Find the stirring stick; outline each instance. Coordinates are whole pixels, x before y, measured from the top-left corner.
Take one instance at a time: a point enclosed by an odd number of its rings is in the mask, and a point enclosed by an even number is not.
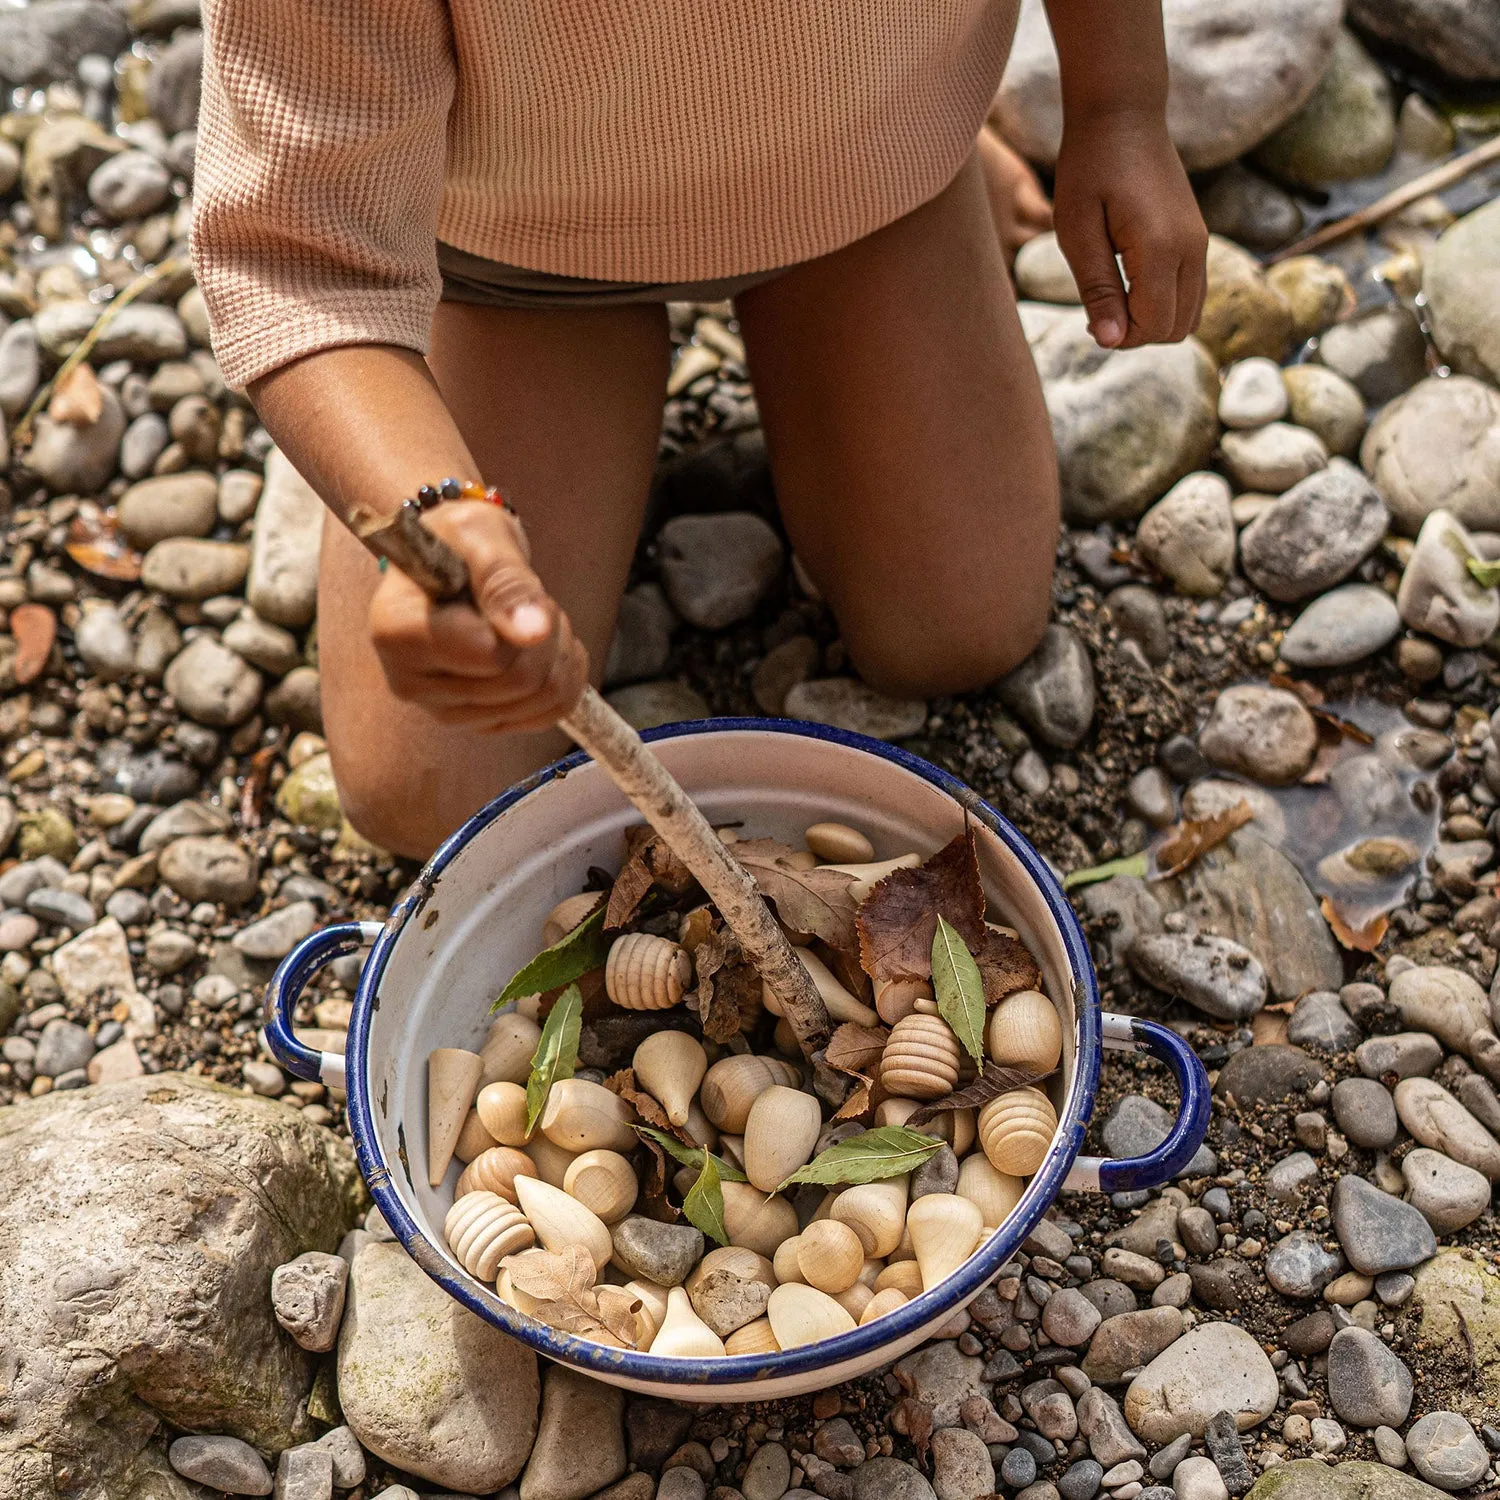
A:
[[[706,818],[633,728],[590,685],[559,726],[596,761],[699,882],[778,1001],[806,1056],[825,1043],[830,1029],[829,1015],[812,981],[746,869],[732,858]],[[453,601],[467,594],[467,569],[461,558],[422,523],[416,506],[403,506],[394,517],[377,516],[358,508],[350,513],[350,528],[370,550],[404,572],[435,601]]]

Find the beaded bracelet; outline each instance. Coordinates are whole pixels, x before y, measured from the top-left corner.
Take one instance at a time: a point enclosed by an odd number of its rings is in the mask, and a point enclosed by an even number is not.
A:
[[[504,494],[498,487],[487,487],[474,480],[463,481],[447,476],[436,485],[427,484],[420,487],[415,497],[415,503],[419,510],[426,511],[442,501],[469,500],[483,500],[500,507],[513,516],[517,513]]]

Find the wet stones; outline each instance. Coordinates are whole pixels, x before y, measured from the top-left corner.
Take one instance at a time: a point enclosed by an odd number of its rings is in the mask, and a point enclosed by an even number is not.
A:
[[[1203,934],[1165,933],[1139,938],[1129,952],[1129,963],[1142,978],[1218,1020],[1246,1019],[1264,1005],[1268,994],[1264,969],[1249,951],[1230,939]]]
[[[1200,749],[1213,764],[1267,785],[1282,785],[1297,780],[1310,766],[1317,749],[1317,728],[1313,717],[1301,700],[1286,690],[1252,684],[1229,687],[1220,694],[1199,738]]]
[[[1491,201],[1465,215],[1443,233],[1428,256],[1422,285],[1429,305],[1435,343],[1456,371],[1493,382],[1500,380],[1500,302],[1493,287],[1497,268],[1496,238],[1500,233],[1500,211]]]
[[[1276,422],[1250,431],[1227,430],[1222,436],[1220,445],[1226,465],[1238,486],[1252,492],[1278,495],[1327,466],[1329,455],[1320,438],[1315,434],[1292,424]]]

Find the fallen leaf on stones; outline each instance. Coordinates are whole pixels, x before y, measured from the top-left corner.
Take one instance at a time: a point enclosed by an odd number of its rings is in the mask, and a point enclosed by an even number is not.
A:
[[[986,1006],[994,1006],[1010,995],[1024,990],[1041,988],[1041,971],[1028,949],[1016,938],[1007,933],[988,928],[985,943],[973,956],[980,972]]]
[[[1145,877],[1149,870],[1149,857],[1143,852],[1138,854],[1110,861],[1097,866],[1076,870],[1065,875],[1062,883],[1065,891],[1123,876]]]
[[[700,1022],[706,1038],[723,1043],[741,1032],[747,1012],[752,1019],[759,1009],[761,982],[757,970],[745,963],[739,943],[727,926],[721,924],[714,927],[695,950],[695,968],[698,984]]]
[[[1273,672],[1268,675],[1268,683],[1271,687],[1289,692],[1300,699],[1310,710],[1319,707],[1325,702],[1323,692],[1313,684],[1292,677],[1285,673]]]
[[[856,905],[848,890],[855,877],[829,868],[799,869],[784,862],[788,847],[771,840],[750,840],[729,845],[730,853],[749,871],[762,895],[772,902],[781,921],[796,932],[816,936],[834,948],[853,951],[859,943],[855,923]]]
[[[849,1071],[848,1076],[856,1080],[855,1086],[831,1118],[836,1121],[862,1120],[869,1116],[875,1104],[875,1081],[863,1073]]]
[[[850,1075],[863,1075],[877,1067],[890,1033],[885,1028],[864,1026],[854,1023],[843,1023],[835,1029],[825,1051],[825,1060],[830,1067]]]
[[[36,680],[45,669],[51,656],[57,633],[57,619],[47,606],[36,603],[22,603],[11,612],[9,626],[18,648],[13,667],[15,680],[18,685],[24,686]]]
[[[932,1407],[917,1398],[908,1396],[898,1402],[893,1415],[900,1423],[919,1455],[925,1455],[930,1446],[934,1425]]]
[[[1185,871],[1203,854],[1223,844],[1232,833],[1252,820],[1254,815],[1248,801],[1242,799],[1234,805],[1206,818],[1185,820],[1174,827],[1156,851],[1157,879],[1171,878]]]
[[[269,778],[275,762],[285,747],[287,732],[284,727],[273,743],[263,746],[252,755],[249,768],[241,786],[239,805],[241,823],[247,830],[259,828],[269,785]]]
[[[85,362],[81,362],[68,371],[55,385],[48,406],[48,414],[54,420],[79,428],[89,428],[100,419],[103,408],[102,391],[92,368]]]
[[[1368,953],[1376,950],[1390,926],[1386,914],[1378,913],[1358,926],[1353,926],[1333,900],[1325,895],[1319,903],[1322,913],[1339,944],[1349,950]]]
[[[970,1085],[924,1105],[908,1117],[908,1126],[918,1126],[945,1112],[957,1109],[978,1108],[1009,1091],[1038,1084],[1051,1076],[1057,1069],[1040,1072],[1024,1068],[1005,1066],[987,1061],[981,1074]]]
[[[933,942],[940,915],[954,927],[968,949],[978,949],[986,943],[985,904],[972,827],[966,825],[965,830],[918,867],[897,869],[878,883],[858,911],[861,965],[874,980],[927,979],[932,971]]]
[[[1268,678],[1269,686],[1293,693],[1303,701],[1318,722],[1322,737],[1332,736],[1336,743],[1346,738],[1365,745],[1373,743],[1373,737],[1358,725],[1324,707],[1325,697],[1321,690],[1311,684],[1293,678],[1284,673],[1272,672]]]
[[[121,582],[139,581],[143,559],[141,554],[130,547],[112,514],[75,517],[69,525],[65,545],[68,556],[79,566],[93,575]]]

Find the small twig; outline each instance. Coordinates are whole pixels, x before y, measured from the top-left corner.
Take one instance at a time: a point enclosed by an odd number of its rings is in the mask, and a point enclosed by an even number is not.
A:
[[[1375,225],[1421,198],[1450,186],[1489,162],[1500,160],[1500,134],[1492,139],[1407,182],[1369,205],[1321,227],[1301,240],[1269,257],[1265,264],[1272,265],[1295,256],[1316,250],[1347,236]]]
[[[179,258],[169,258],[138,276],[106,305],[99,318],[82,337],[76,348],[61,364],[51,380],[43,385],[11,433],[12,442],[18,447],[29,441],[31,426],[36,414],[44,407],[59,384],[76,366],[86,360],[118,313],[156,283],[180,272],[186,263]]]
[[[1472,1334],[1466,1317],[1463,1311],[1455,1301],[1450,1300],[1448,1305],[1453,1312],[1461,1330],[1467,1350],[1471,1376],[1477,1380],[1479,1373],[1478,1361]]]

